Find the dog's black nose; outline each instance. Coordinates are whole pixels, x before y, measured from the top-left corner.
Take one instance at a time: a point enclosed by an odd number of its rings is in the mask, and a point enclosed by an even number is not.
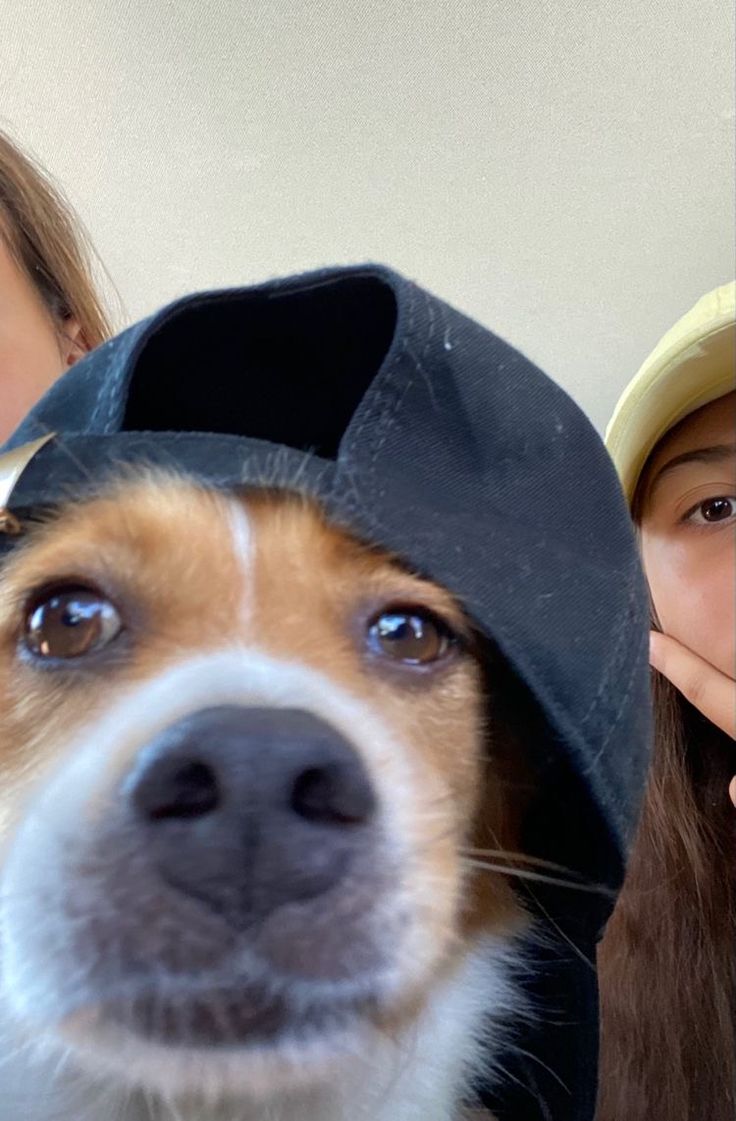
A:
[[[332,726],[302,710],[223,706],[200,711],[171,726],[142,750],[123,787],[137,827],[145,829],[145,850],[167,884],[210,905],[238,926],[264,916],[281,904],[315,897],[337,884],[348,873],[353,857],[365,843],[376,809],[375,795],[364,766],[352,745]]]

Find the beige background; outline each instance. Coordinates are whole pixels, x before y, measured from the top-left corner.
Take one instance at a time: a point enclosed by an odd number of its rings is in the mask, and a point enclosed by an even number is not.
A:
[[[700,294],[734,273],[734,25],[730,0],[293,0],[289,3],[211,0],[0,0],[0,122],[47,164],[80,212],[121,295],[124,321],[192,288],[247,282],[326,263],[374,259],[389,262],[511,339],[571,391],[601,427],[619,391],[656,339]]]

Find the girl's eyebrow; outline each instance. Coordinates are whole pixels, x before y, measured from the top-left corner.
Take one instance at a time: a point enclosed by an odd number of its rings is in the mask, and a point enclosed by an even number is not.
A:
[[[695,462],[706,463],[721,463],[728,459],[736,457],[736,444],[724,444],[694,449],[677,455],[665,463],[657,472],[651,484],[650,489],[650,495],[664,477],[674,470],[683,465]]]

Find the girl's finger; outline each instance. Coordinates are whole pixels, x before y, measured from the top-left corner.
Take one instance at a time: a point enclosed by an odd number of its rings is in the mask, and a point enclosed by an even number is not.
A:
[[[650,638],[650,664],[671,681],[675,686],[705,717],[731,737],[736,739],[736,681],[728,677],[702,658],[670,636],[652,631]]]

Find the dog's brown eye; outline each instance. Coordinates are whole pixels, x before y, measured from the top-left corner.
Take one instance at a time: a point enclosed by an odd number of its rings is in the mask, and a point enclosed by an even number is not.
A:
[[[430,613],[421,610],[398,609],[387,611],[378,616],[369,628],[369,643],[374,652],[406,665],[426,665],[438,660],[449,651],[454,642],[454,636],[442,622]]]
[[[69,659],[77,658],[102,648],[115,638],[121,629],[121,619],[115,606],[98,592],[82,587],[57,589],[36,601],[27,613],[25,627],[25,644],[30,652],[40,658]]]

